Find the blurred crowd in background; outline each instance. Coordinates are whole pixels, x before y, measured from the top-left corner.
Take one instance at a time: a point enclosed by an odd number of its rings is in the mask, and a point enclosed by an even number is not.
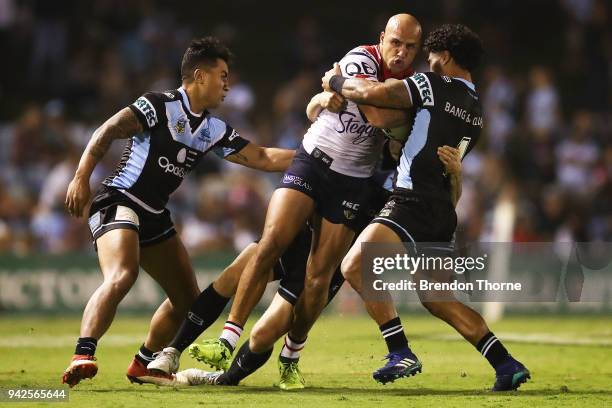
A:
[[[304,110],[311,96],[320,91],[320,76],[355,45],[376,43],[388,17],[398,12],[410,12],[422,21],[425,33],[442,22],[460,22],[470,25],[484,40],[488,57],[475,78],[484,105],[485,130],[479,146],[464,161],[464,190],[458,209],[461,235],[470,240],[491,240],[493,208],[501,197],[516,203],[516,223],[512,238],[515,242],[612,240],[612,7],[603,0],[546,0],[524,4],[510,1],[433,0],[428,2],[389,2],[372,14],[372,5],[357,1],[347,5],[315,1],[300,14],[272,4],[262,5],[248,0],[232,2],[232,10],[217,2],[179,2],[94,0],[89,2],[0,0],[0,48],[3,58],[0,73],[0,254],[62,253],[93,250],[85,220],[70,218],[64,208],[64,195],[84,146],[97,126],[146,91],[178,88],[180,57],[193,36],[216,35],[226,42],[237,56],[231,71],[231,90],[222,107],[216,112],[248,139],[264,145],[296,148],[309,125]],[[280,175],[250,171],[208,156],[171,198],[169,209],[191,254],[220,250],[239,250],[260,235],[268,199]],[[125,143],[118,141],[92,177],[92,189],[114,168]],[[422,55],[415,64],[416,70],[427,70]],[[346,7],[368,9],[358,13]]]

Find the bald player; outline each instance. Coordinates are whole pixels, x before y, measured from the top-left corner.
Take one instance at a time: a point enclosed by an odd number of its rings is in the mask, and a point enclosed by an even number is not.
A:
[[[334,114],[324,108],[306,134],[293,162],[271,200],[262,239],[258,252],[248,265],[238,287],[237,299],[230,314],[230,321],[245,319],[254,306],[253,287],[261,281],[265,286],[265,272],[281,251],[285,242],[290,242],[297,229],[307,219],[315,214],[321,217],[320,228],[314,232],[313,243],[308,261],[304,289],[296,305],[294,322],[281,351],[280,363],[287,365],[297,364],[300,352],[304,347],[308,333],[327,302],[327,293],[332,275],[347,252],[355,235],[356,221],[363,215],[370,192],[365,181],[372,176],[384,142],[384,136],[378,127],[394,127],[409,120],[408,112],[362,106],[349,101],[345,110]],[[414,73],[411,66],[420,46],[422,29],[418,21],[412,15],[400,14],[390,18],[376,45],[355,47],[340,60],[340,68],[345,76],[381,82],[391,78],[402,79]],[[388,327],[402,326],[392,304],[385,310],[368,309],[383,331]],[[403,339],[392,339],[408,346],[402,329],[399,334]]]
[[[312,102],[323,107],[304,137],[302,145],[271,198],[261,239],[256,251],[247,264],[241,277],[229,317],[218,342],[202,354],[219,355],[231,355],[237,343],[251,311],[260,299],[267,284],[268,273],[309,219],[316,219],[307,266],[304,288],[295,308],[296,319],[281,351],[279,366],[281,370],[296,372],[300,351],[305,345],[307,334],[327,302],[330,282],[334,272],[349,249],[370,197],[369,184],[384,143],[384,136],[379,128],[392,128],[408,122],[410,114],[406,110],[384,109],[348,102],[345,108],[335,113],[326,109],[330,94],[318,94]],[[401,14],[391,17],[377,44],[352,48],[339,62],[344,76],[379,82],[392,78],[403,79],[414,73],[411,66],[420,46],[422,29],[418,21],[412,15]],[[398,347],[407,349],[407,341],[394,308],[391,303],[389,308],[367,309],[379,325],[391,350]],[[254,360],[270,350],[251,350],[246,351]],[[173,349],[163,351],[170,361]],[[410,370],[419,368],[412,364]]]

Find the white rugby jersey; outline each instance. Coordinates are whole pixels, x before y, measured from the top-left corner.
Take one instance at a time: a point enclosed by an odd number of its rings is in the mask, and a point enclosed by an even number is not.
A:
[[[316,146],[333,159],[330,168],[339,173],[354,177],[366,178],[372,175],[384,142],[384,136],[380,129],[374,127],[370,124],[354,102],[349,101],[346,109],[339,113],[333,113],[325,109],[320,113],[316,121],[311,125],[303,139],[303,147],[310,154]],[[350,77],[363,78],[374,81],[383,81],[391,77],[402,79],[412,74],[412,70],[398,75],[393,75],[384,67],[378,45],[356,47],[346,54],[339,63],[343,76]]]

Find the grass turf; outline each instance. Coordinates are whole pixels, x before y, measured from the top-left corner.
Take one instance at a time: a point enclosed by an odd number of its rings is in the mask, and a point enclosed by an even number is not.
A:
[[[367,317],[327,315],[315,326],[300,363],[309,388],[295,393],[283,393],[275,387],[278,379],[276,352],[266,366],[246,380],[241,386],[228,388],[210,386],[174,389],[130,384],[125,377],[125,370],[143,339],[148,323],[146,318],[119,316],[107,334],[99,343],[97,355],[100,369],[97,376],[70,390],[69,406],[108,407],[165,406],[266,406],[369,407],[377,405],[388,407],[536,406],[540,407],[577,406],[612,406],[612,316],[539,317],[535,316],[506,318],[491,328],[505,343],[512,354],[523,362],[532,372],[532,379],[517,392],[495,394],[488,391],[494,380],[494,374],[487,362],[468,344],[443,323],[430,316],[402,316],[413,349],[423,362],[423,373],[385,386],[375,383],[371,378],[371,372],[382,365],[385,346],[374,324]],[[0,318],[0,388],[40,388],[59,387],[61,375],[72,354],[79,325],[79,318],[5,317]],[[184,353],[181,368],[199,367]],[[209,337],[217,335],[221,326],[217,323],[203,335]],[[26,403],[18,406],[38,405]]]

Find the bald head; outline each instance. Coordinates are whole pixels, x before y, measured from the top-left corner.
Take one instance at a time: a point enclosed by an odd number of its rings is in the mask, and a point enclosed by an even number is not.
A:
[[[384,31],[380,34],[380,46],[384,64],[390,71],[397,74],[408,70],[412,64],[420,46],[422,33],[421,25],[415,17],[409,14],[398,14],[391,17],[388,21]]]
[[[407,34],[411,34],[418,37],[419,41],[421,36],[422,32],[421,26],[418,20],[413,16],[409,14],[404,13],[402,14],[398,14],[393,16],[389,19],[385,28],[385,33],[394,32],[399,32]]]

